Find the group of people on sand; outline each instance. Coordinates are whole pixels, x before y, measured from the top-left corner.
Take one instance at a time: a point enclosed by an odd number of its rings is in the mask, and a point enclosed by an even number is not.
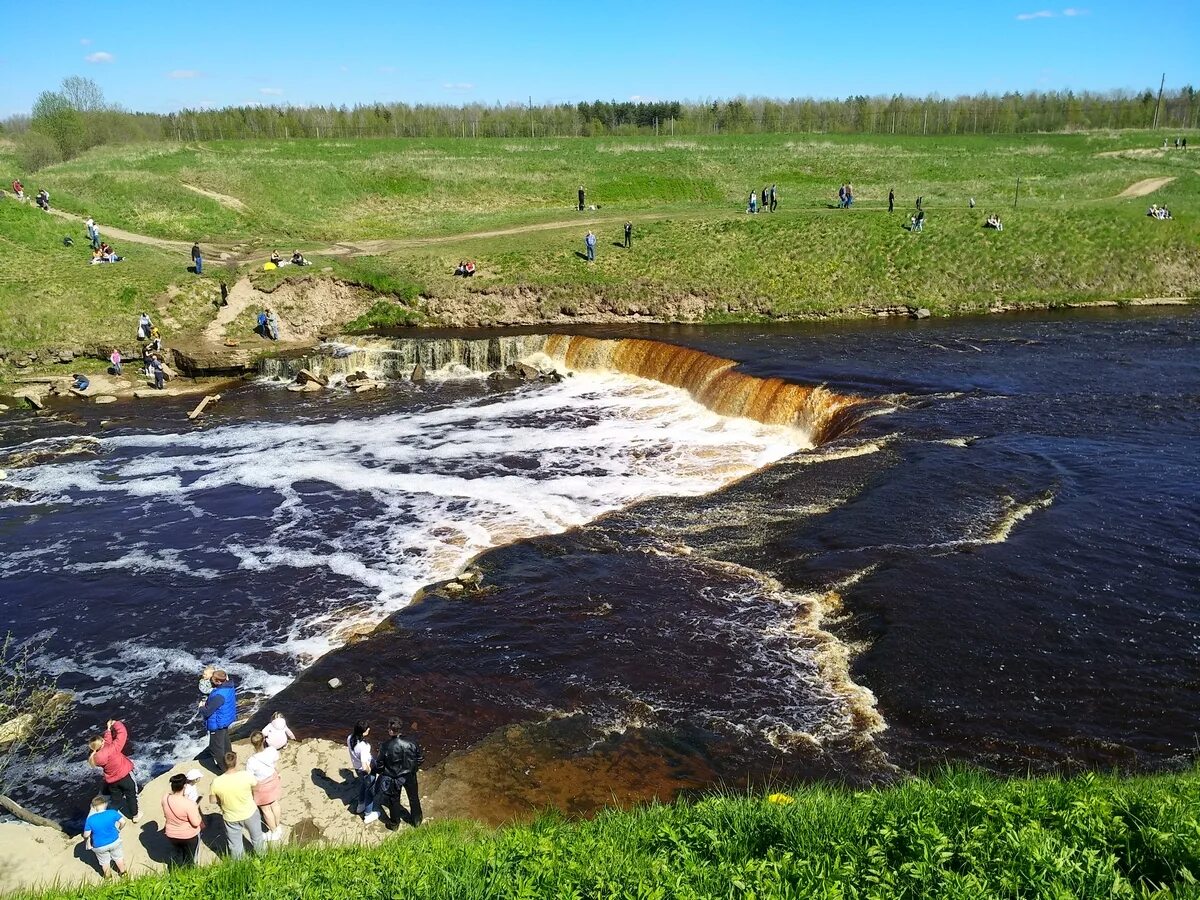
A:
[[[754,215],[761,210],[773,212],[777,209],[777,186],[773,184],[769,187],[764,186],[761,193],[751,192],[748,201],[747,212]]]
[[[225,670],[208,665],[199,676],[197,709],[208,735],[208,752],[215,774],[203,796],[200,784],[207,774],[198,768],[172,775],[161,803],[163,835],[171,847],[170,865],[193,865],[198,863],[202,833],[207,826],[200,806],[207,800],[219,817],[227,854],[234,859],[244,856],[247,836],[255,853],[265,852],[267,844],[283,839],[282,813],[283,785],[279,770],[281,757],[289,742],[297,740],[282,714],[276,711],[265,726],[249,735],[252,752],[242,763],[232,747],[229,731],[237,718],[237,683]],[[403,822],[416,827],[423,821],[417,774],[425,759],[417,742],[403,735],[401,722],[394,719],[388,723],[388,735],[377,752],[372,751],[370,723],[359,721],[345,741],[356,787],[353,807],[367,825],[386,814],[393,829]],[[114,719],[107,722],[103,732],[88,741],[88,762],[101,772],[101,785],[85,819],[83,833],[86,848],[93,852],[103,877],[128,874],[120,831],[129,822],[138,823],[142,818],[133,763],[126,751],[130,733],[124,722]]]
[[[1170,210],[1165,206],[1160,206],[1156,204],[1152,204],[1148,210],[1147,215],[1153,218],[1161,220],[1166,220],[1173,219]]]

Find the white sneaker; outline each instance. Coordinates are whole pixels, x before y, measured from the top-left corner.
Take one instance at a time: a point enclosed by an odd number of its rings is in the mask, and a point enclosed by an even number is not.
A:
[[[264,841],[269,842],[275,841],[277,839],[275,833],[276,832],[266,831],[263,836]]]
[[[363,819],[364,824],[370,824],[374,822],[379,820],[380,816],[378,812],[373,811],[366,814]]]
[[[272,834],[272,840],[276,841],[280,841],[283,837],[282,826],[278,826]]]

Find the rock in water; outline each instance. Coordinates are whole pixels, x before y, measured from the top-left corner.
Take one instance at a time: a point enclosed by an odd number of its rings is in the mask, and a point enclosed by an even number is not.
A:
[[[99,395],[93,398],[93,402],[97,404],[106,404],[114,402],[118,399],[114,396],[110,395]]]
[[[322,387],[328,386],[327,379],[318,376],[306,369],[301,369],[296,376],[296,383],[303,384],[316,383]]]
[[[931,314],[930,310],[926,308],[917,308],[912,313],[912,318],[921,319],[929,318]]]
[[[516,366],[519,377],[523,380],[536,380],[540,378],[541,373],[534,367],[525,363],[521,363]]]
[[[411,380],[414,382],[424,382],[426,379],[426,372],[423,366],[419,363],[417,363],[414,368],[411,375]]]
[[[335,677],[330,679],[327,683],[330,688],[335,690],[341,687],[343,683],[339,678]]]

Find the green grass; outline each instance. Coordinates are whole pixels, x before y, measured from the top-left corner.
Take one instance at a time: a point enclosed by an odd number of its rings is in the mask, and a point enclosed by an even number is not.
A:
[[[961,770],[876,791],[851,792],[821,785],[797,789],[787,805],[756,797],[726,796],[603,814],[588,822],[570,822],[554,816],[495,831],[459,822],[436,823],[388,841],[379,848],[289,848],[258,859],[150,877],[111,887],[43,893],[42,898],[230,898],[454,898],[841,898],[962,898],[1111,898],[1200,896],[1200,773],[1125,779],[1091,775],[1071,779],[1003,780]]]
[[[499,293],[534,292],[544,315],[575,314],[602,300],[608,309],[669,317],[678,313],[680,298],[699,299],[699,318],[710,322],[853,314],[872,307],[913,303],[946,314],[979,310],[997,302],[1039,305],[1146,297],[1197,297],[1200,289],[1200,153],[1158,152],[1162,136],[1148,131],[1059,135],[940,137],[769,135],[681,138],[216,141],[204,144],[103,147],[25,179],[31,191],[48,184],[58,206],[131,231],[225,247],[304,249],[320,269],[404,301],[356,324],[418,322],[416,296],[459,299],[463,308],[488,309]],[[122,247],[130,261],[112,269],[82,266],[57,243],[65,224],[5,204],[0,223],[0,347],[109,342],[139,306],[172,283],[192,285],[175,258],[147,247]],[[318,251],[332,241],[405,240],[382,255],[324,259]],[[780,185],[781,212],[750,217],[743,212],[746,194],[771,182]],[[1176,180],[1149,198],[1121,200],[1115,196],[1135,181],[1163,175]],[[577,257],[588,222],[600,218],[598,260],[591,266]],[[902,228],[918,193],[930,215],[925,233],[914,236]],[[837,184],[853,181],[859,201],[851,211],[832,210]],[[1143,215],[1150,200],[1169,203],[1178,218],[1165,224]],[[601,210],[581,215],[570,208],[580,182]],[[632,252],[611,246],[627,217],[636,223]],[[477,260],[480,275],[470,280],[452,278],[453,266],[463,257]],[[982,229],[983,216],[994,210],[1005,218],[1002,235]],[[244,209],[198,194],[185,184],[237,198]],[[473,233],[542,225],[550,228],[483,238]],[[882,209],[889,188],[896,188],[900,209],[890,218]],[[0,146],[0,163],[12,171],[14,159]],[[1016,179],[1021,178],[1020,203],[1012,209]]]
[[[114,247],[126,260],[117,264],[89,265],[91,254],[82,226],[46,214],[30,204],[19,204],[7,200],[0,202],[0,345],[11,350],[52,347],[79,348],[132,344],[140,311],[149,311],[159,322],[165,336],[190,328],[209,317],[214,309],[210,302],[217,290],[215,282],[186,275],[187,259],[147,246],[114,242]],[[168,297],[167,288],[176,282],[183,286]],[[75,240],[72,247],[63,246],[62,238],[69,235]]]

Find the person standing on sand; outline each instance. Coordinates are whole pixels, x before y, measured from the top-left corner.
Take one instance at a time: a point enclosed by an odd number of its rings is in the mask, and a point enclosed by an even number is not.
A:
[[[178,773],[169,778],[170,793],[164,795],[161,804],[164,817],[164,833],[172,848],[172,857],[168,865],[194,865],[198,863],[200,841],[199,837],[203,822],[197,802],[186,795],[185,790],[189,780],[186,774]]]
[[[210,789],[212,798],[219,808],[224,821],[229,853],[234,860],[244,857],[244,846],[243,829],[249,833],[255,854],[265,851],[266,841],[262,829],[259,810],[254,801],[253,791],[255,783],[253,777],[245,770],[237,770],[238,756],[231,751],[225,754],[221,763],[224,773],[214,778]]]
[[[376,759],[373,772],[377,776],[376,802],[386,810],[393,826],[397,828],[401,820],[407,821],[412,827],[418,827],[423,820],[417,777],[417,772],[424,761],[423,753],[416,742],[401,735],[402,726],[399,720],[393,719],[388,723],[389,738],[382,746]],[[407,797],[409,809],[406,814],[400,800],[401,786]]]
[[[209,751],[218,772],[224,772],[224,760],[232,751],[228,730],[236,718],[236,684],[224,670],[217,669],[213,672],[211,680],[212,690],[205,700],[200,701],[201,714],[204,718],[209,737]]]
[[[370,824],[379,819],[379,814],[376,810],[374,793],[375,779],[371,772],[373,763],[371,746],[367,739],[370,733],[369,724],[365,721],[358,721],[347,739],[347,746],[352,767],[359,784],[358,802],[356,810],[358,814],[363,815],[364,824]]]
[[[592,231],[589,230],[585,236],[585,240],[586,256],[588,261],[595,261],[595,254],[596,238]]]
[[[250,741],[255,753],[247,759],[246,770],[254,780],[253,799],[261,814],[266,827],[265,841],[278,841],[282,836],[279,801],[282,793],[282,782],[276,767],[280,756],[279,751],[266,745],[263,733],[257,730],[251,734]]]
[[[888,212],[889,214],[893,213],[894,209],[894,205],[895,199],[894,189],[890,189],[888,197]]]
[[[585,198],[586,194],[584,186],[581,185],[578,190],[578,210],[582,212],[585,208]]]
[[[202,274],[202,254],[197,241],[195,242],[191,250],[191,256],[194,266],[195,274],[200,275]]]
[[[119,831],[125,821],[119,810],[111,808],[103,796],[97,796],[91,801],[90,812],[85,821],[83,835],[86,847],[94,852],[102,875],[106,879],[110,879],[109,863],[122,876],[127,874]]]
[[[627,221],[624,225],[624,248],[628,249],[631,248],[632,236],[632,223]]]
[[[92,739],[89,743],[89,763],[103,771],[104,786],[101,793],[110,797],[117,808],[123,810],[129,819],[135,822],[139,821],[138,790],[132,774],[134,765],[124,752],[128,739],[128,730],[120,720],[108,720],[103,736]]]

